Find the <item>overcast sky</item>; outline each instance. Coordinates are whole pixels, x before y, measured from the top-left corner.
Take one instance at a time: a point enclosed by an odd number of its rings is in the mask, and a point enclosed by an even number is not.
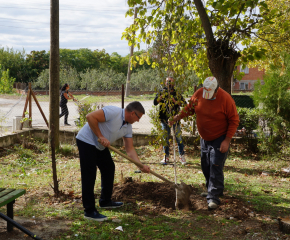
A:
[[[127,0],[59,0],[60,16],[60,48],[75,49],[84,48],[88,48],[92,50],[99,49],[105,49],[107,53],[116,52],[123,56],[129,54],[129,47],[127,41],[121,40],[122,32],[133,23],[133,17],[129,17],[125,18],[125,14],[128,9]],[[0,0],[0,27],[1,31],[0,38],[0,47],[8,47],[17,50],[24,50],[28,53],[33,50],[39,51],[44,50],[49,51],[50,45],[50,0],[18,0],[8,1]]]

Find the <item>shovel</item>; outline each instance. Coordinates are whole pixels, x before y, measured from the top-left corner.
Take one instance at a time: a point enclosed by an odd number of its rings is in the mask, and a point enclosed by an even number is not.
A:
[[[150,170],[150,173],[157,177],[165,182],[172,184],[175,188],[177,192],[175,207],[179,209],[182,208],[185,210],[189,210],[190,206],[190,202],[189,198],[193,191],[193,190],[192,186],[188,185],[181,181],[181,184],[176,184],[173,182],[160,175],[152,170]],[[136,161],[120,151],[114,147],[110,145],[109,144],[108,148],[113,151],[122,156],[128,160],[136,165],[137,167],[142,168],[143,168],[143,164]],[[99,139],[98,140],[100,143]]]

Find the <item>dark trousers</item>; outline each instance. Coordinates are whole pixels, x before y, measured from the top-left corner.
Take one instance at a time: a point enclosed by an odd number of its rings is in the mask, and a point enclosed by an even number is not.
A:
[[[69,112],[66,104],[62,105],[60,105],[61,109],[61,115],[60,113],[59,118],[62,118],[60,117],[65,116],[64,121],[65,124],[69,123],[68,122],[68,118]]]
[[[218,149],[220,148],[221,142],[225,139],[226,135],[224,135],[212,141],[206,141],[200,137],[201,153],[201,164],[202,170],[206,180],[206,185],[208,192],[207,199],[208,203],[213,201],[218,204],[220,204],[219,196],[223,196],[224,186],[224,175],[223,171],[224,165],[228,154],[228,150],[226,153],[221,153]]]
[[[99,150],[94,146],[77,139],[76,141],[79,151],[80,162],[81,172],[82,194],[83,207],[84,207],[86,214],[96,210],[95,206],[94,189],[97,172],[97,168],[99,168],[101,175],[101,194],[99,202],[105,204],[111,201],[111,199],[113,188],[115,169],[115,165],[112,159],[109,149]]]

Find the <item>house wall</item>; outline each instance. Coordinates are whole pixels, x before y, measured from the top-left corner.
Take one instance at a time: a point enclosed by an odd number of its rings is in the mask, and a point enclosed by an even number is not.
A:
[[[233,81],[233,89],[232,87],[233,92],[242,92],[240,91],[246,92],[251,91],[254,89],[254,85],[257,80],[263,80],[263,75],[264,77],[265,71],[263,70],[259,70],[258,67],[254,67],[256,68],[249,68],[249,73],[246,73],[240,81],[236,80]],[[242,90],[241,85],[248,86],[247,89]],[[238,66],[237,68],[238,72],[240,72],[241,66]]]

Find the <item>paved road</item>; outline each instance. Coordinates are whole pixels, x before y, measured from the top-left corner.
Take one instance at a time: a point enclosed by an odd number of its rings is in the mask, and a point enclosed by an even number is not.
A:
[[[22,116],[24,108],[25,102],[25,96],[18,99],[10,99],[0,98],[0,126],[8,127],[12,129],[13,121],[14,116]],[[133,124],[133,132],[144,132],[149,133],[153,125],[150,122],[150,118],[148,115],[150,109],[152,109],[152,100],[148,101],[143,101],[141,102],[144,107],[147,114],[142,117],[140,121]],[[35,102],[32,100],[32,127],[42,127],[47,126]],[[68,122],[73,126],[69,128],[73,128],[75,125],[74,121],[78,118],[79,115],[77,109],[77,104],[71,101],[68,102],[69,115]],[[41,107],[47,119],[49,119],[49,102],[40,102]],[[121,103],[103,103],[104,106],[109,105],[121,106]],[[63,117],[60,120],[60,126],[63,127]],[[126,101],[125,106],[126,108]]]

